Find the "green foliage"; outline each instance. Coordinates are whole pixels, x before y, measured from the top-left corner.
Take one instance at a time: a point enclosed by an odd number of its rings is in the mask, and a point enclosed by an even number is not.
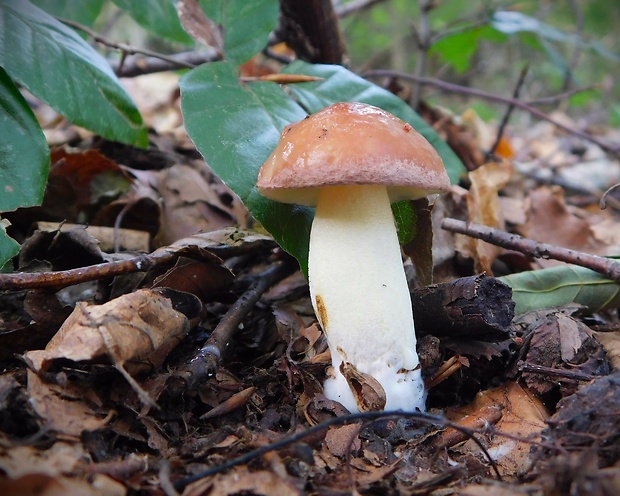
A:
[[[223,26],[225,60],[239,64],[244,63],[266,46],[269,35],[276,26],[279,14],[279,0],[203,0],[201,4],[207,16],[214,22]]]
[[[32,0],[32,3],[53,16],[64,19],[69,19],[87,26],[92,26],[99,15],[102,9],[105,0]]]
[[[552,268],[518,273],[498,278],[512,288],[516,314],[522,314],[529,311],[565,305],[573,302],[586,306],[593,312],[608,308],[620,307],[620,286],[598,273],[580,266],[566,265]]]
[[[508,38],[487,25],[470,29],[447,36],[443,37],[432,46],[428,53],[438,55],[442,61],[451,65],[459,75],[471,69],[471,60],[478,50],[480,40],[485,39],[496,42],[504,42]]]
[[[280,133],[285,126],[338,101],[359,101],[382,107],[410,123],[435,145],[443,159],[453,183],[465,170],[460,161],[438,136],[406,103],[387,91],[363,79],[342,67],[330,65],[313,65],[298,61],[288,66],[283,72],[321,77],[322,81],[290,85],[286,92],[277,84],[268,82],[240,83],[234,65],[226,62],[210,64],[194,69],[184,76],[181,82],[183,116],[187,132],[212,169],[241,198],[252,214],[274,237],[283,248],[297,258],[303,270],[307,270],[308,245],[313,212],[310,208],[273,202],[259,195],[256,189],[257,172],[278,142]],[[405,203],[399,216],[401,237],[408,238],[411,234],[412,225],[402,225],[416,220]]]
[[[168,40],[187,45],[192,44],[193,40],[184,30],[178,18],[173,0],[113,0],[116,5],[131,16],[138,24],[152,33]]]
[[[92,130],[107,138],[146,147],[147,138],[140,114],[104,58],[74,32],[43,11],[24,0],[4,0],[0,5],[0,29],[3,33],[3,42],[0,46],[0,65],[16,81],[76,124]]]
[[[46,182],[50,157],[50,153],[43,133],[31,109],[6,72],[0,66],[0,135],[2,139],[0,150],[0,211],[10,211],[22,206],[29,206],[37,204],[42,200]],[[4,265],[4,260],[0,259],[0,266]]]

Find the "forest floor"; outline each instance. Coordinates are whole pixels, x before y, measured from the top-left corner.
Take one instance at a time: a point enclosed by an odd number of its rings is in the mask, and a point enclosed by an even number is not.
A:
[[[15,278],[0,285],[0,492],[4,495],[288,495],[393,494],[499,496],[587,494],[591,496],[620,494],[620,325],[615,305],[619,286],[606,280],[572,285],[576,293],[591,289],[593,303],[577,296],[554,307],[535,292],[523,301],[537,309],[514,308],[504,286],[493,277],[562,265],[551,258],[538,258],[440,228],[446,217],[487,225],[544,243],[598,255],[620,255],[620,201],[610,193],[604,211],[598,205],[604,191],[620,179],[620,165],[596,146],[559,131],[548,122],[534,122],[528,130],[508,131],[493,162],[484,157],[497,132],[470,113],[460,116],[425,115],[467,164],[469,176],[438,200],[433,210],[435,278],[445,305],[437,314],[461,309],[445,327],[418,324],[420,352],[428,388],[427,414],[351,414],[321,393],[330,354],[312,310],[307,284],[294,261],[254,224],[242,203],[210,171],[183,130],[175,76],[162,74],[135,78],[129,88],[151,129],[149,150],[139,150],[107,142],[65,122],[43,106],[36,110],[54,152],[44,205],[11,213],[11,234],[23,244]],[[591,129],[601,139],[620,142],[618,130]],[[421,309],[416,320],[434,319],[433,310]],[[415,269],[406,259],[411,285],[416,285]],[[427,289],[418,288],[413,303],[425,297]],[[484,310],[500,308],[500,316]]]

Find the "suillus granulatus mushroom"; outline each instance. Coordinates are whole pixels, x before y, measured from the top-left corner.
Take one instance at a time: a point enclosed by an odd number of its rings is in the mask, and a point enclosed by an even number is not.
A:
[[[310,237],[308,275],[311,298],[318,320],[326,335],[331,353],[333,366],[324,385],[325,397],[341,402],[349,411],[387,410],[414,411],[425,407],[425,392],[418,360],[411,299],[390,203],[406,199],[416,199],[448,190],[450,183],[441,158],[428,141],[408,124],[386,111],[363,103],[336,103],[286,128],[277,146],[260,170],[257,186],[261,194],[275,201],[315,206],[316,210]]]

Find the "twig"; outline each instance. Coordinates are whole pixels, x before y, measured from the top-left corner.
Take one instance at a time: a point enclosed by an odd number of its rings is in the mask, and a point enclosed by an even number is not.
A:
[[[189,484],[246,463],[265,454],[285,447],[298,442],[306,438],[323,431],[334,425],[345,425],[360,420],[375,420],[395,418],[406,418],[441,427],[450,427],[466,434],[481,450],[491,466],[498,480],[503,480],[496,464],[480,440],[475,436],[476,431],[463,427],[444,418],[426,413],[416,412],[409,413],[403,412],[396,413],[376,412],[363,412],[330,419],[305,430],[286,437],[279,441],[263,446],[238,457],[194,475],[179,480],[174,483],[175,490],[182,492]]]
[[[527,363],[524,363],[519,366],[519,371],[550,376],[554,376],[561,377],[578,381],[590,381],[597,378],[597,376],[576,371],[564,370]]]
[[[562,88],[564,90],[568,89],[573,81],[574,77],[573,76],[574,71],[578,63],[582,50],[582,45],[579,41],[582,37],[584,25],[584,18],[583,13],[577,1],[578,0],[569,0],[570,7],[575,16],[576,32],[576,37],[575,46],[572,54],[570,63],[566,70]]]
[[[570,127],[557,120],[554,119],[525,102],[511,98],[493,94],[477,89],[443,81],[435,78],[421,77],[411,74],[398,71],[388,70],[371,70],[362,74],[362,77],[368,78],[379,77],[395,77],[418,82],[423,85],[429,85],[434,86],[442,90],[471,96],[510,105],[511,104],[541,119],[550,123],[568,133],[595,144],[605,151],[616,154],[620,154],[620,146],[610,144],[584,132]]]
[[[111,48],[119,50],[124,53],[132,55],[139,54],[150,56],[171,63],[177,64],[180,62],[173,57],[144,49],[139,49],[126,44],[116,42],[107,38],[86,26],[71,20],[59,18],[62,23],[84,32],[93,38],[97,42]],[[185,64],[184,67],[188,68],[192,68],[195,66],[189,64]]]
[[[50,288],[57,290],[79,283],[138,272],[144,272],[156,267],[171,265],[181,256],[202,260],[211,260],[220,263],[218,256],[233,256],[248,251],[252,251],[265,242],[260,240],[228,245],[223,243],[215,245],[205,245],[204,240],[209,240],[209,235],[217,232],[197,234],[192,238],[187,238],[187,243],[195,242],[197,244],[183,244],[186,240],[180,240],[178,245],[160,248],[150,254],[139,255],[130,259],[104,263],[62,271],[29,273],[21,272],[6,274],[0,274],[0,291],[7,290],[40,289]],[[273,246],[268,242],[269,247]]]
[[[537,105],[545,105],[560,102],[576,94],[582,93],[588,91],[598,89],[602,86],[600,85],[602,84],[597,83],[577,88],[574,88],[558,94],[540,98],[529,100],[525,103],[532,106]]]
[[[344,18],[350,15],[359,11],[364,10],[374,5],[386,1],[384,0],[354,0],[346,4],[335,7],[336,14],[341,18]]]
[[[418,50],[415,71],[415,75],[418,79],[424,74],[429,50],[431,46],[432,35],[429,16],[430,11],[435,7],[435,3],[431,0],[418,0],[419,10],[419,22],[416,30],[417,46]],[[418,82],[413,88],[408,104],[416,110],[419,104],[421,88],[422,84]]]
[[[499,126],[495,141],[487,153],[487,157],[493,157],[498,146],[501,140],[509,120],[516,106],[512,103],[508,105],[508,106]],[[513,92],[512,96],[514,100],[518,99],[522,87],[525,81],[525,78],[529,70],[529,66],[526,65],[521,71],[519,78]]]
[[[514,250],[536,258],[553,259],[589,268],[620,284],[620,263],[607,258],[535,241],[487,226],[469,223],[455,219],[447,218],[442,222],[442,229],[462,234],[508,249]]]
[[[245,317],[258,301],[267,289],[283,278],[291,273],[293,269],[292,264],[282,263],[277,263],[255,277],[254,281],[251,285],[227,311],[202,347],[185,366],[176,371],[175,375],[185,378],[188,389],[193,389],[196,385],[213,376],[219,368],[220,363],[233,336]]]
[[[118,63],[111,63],[112,70],[119,76],[130,78],[142,75],[181,69],[189,67],[195,67],[204,63],[216,61],[220,58],[215,50],[210,48],[198,51],[184,52],[169,56],[164,60],[158,57],[152,57],[142,58],[134,57],[124,62],[124,64]]]

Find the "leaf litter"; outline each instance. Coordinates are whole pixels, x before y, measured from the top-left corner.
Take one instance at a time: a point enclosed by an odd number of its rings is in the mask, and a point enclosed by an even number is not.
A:
[[[70,287],[71,296],[53,289],[0,292],[0,313],[3,371],[0,375],[0,484],[3,494],[161,494],[210,495],[257,494],[404,494],[465,495],[578,494],[588,486],[593,494],[617,494],[620,490],[618,439],[618,322],[614,304],[591,311],[561,298],[545,300],[545,310],[524,313],[490,333],[488,328],[460,322],[424,339],[427,379],[439,373],[428,393],[429,415],[349,418],[341,405],[322,396],[322,383],[329,358],[325,340],[316,323],[303,276],[297,270],[274,283],[242,317],[214,375],[193,385],[185,368],[257,274],[288,259],[253,222],[237,197],[208,170],[181,129],[177,103],[171,88],[169,97],[145,104],[145,115],[154,122],[153,148],[146,152],[99,141],[82,132],[77,150],[58,140],[55,156],[56,177],[42,208],[24,209],[8,215],[23,244],[19,269],[32,272],[88,267],[121,259],[110,242],[97,248],[89,236],[62,237],[59,231],[30,231],[39,220],[138,230],[149,237],[150,249],[176,258],[172,261]],[[437,203],[432,216],[455,217],[482,223],[559,245],[605,255],[618,254],[617,211],[595,209],[596,195],[584,198],[565,188],[541,183],[524,167],[531,163],[549,177],[580,181],[584,173],[564,142],[568,138],[549,132],[503,138],[503,162],[485,163],[482,152],[490,141],[489,131],[470,111],[460,121],[426,111],[428,119],[441,119],[442,131],[469,168],[468,189],[457,187]],[[559,264],[531,260],[521,254],[441,232],[444,245],[435,272],[440,283],[484,271],[489,278]],[[503,296],[472,292],[488,308],[508,308]],[[155,75],[131,81],[136,96],[163,76]],[[603,162],[607,159],[586,145],[586,153]],[[611,184],[594,184],[589,190],[603,191]],[[64,132],[74,140],[77,132]]]

